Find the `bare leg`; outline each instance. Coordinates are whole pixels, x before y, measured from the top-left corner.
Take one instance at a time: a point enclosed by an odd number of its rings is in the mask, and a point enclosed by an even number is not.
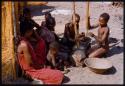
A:
[[[97,45],[92,46],[87,52],[89,54],[90,54],[94,51],[98,49],[99,49],[99,45],[95,44]]]
[[[89,55],[89,58],[91,58],[95,57],[99,58],[104,55],[107,51],[107,50],[103,48],[100,48],[96,50]]]

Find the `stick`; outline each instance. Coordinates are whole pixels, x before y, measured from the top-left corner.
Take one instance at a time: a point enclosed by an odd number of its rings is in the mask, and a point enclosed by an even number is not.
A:
[[[88,34],[89,24],[89,2],[87,2],[86,8],[87,6],[86,11],[86,34]]]
[[[16,23],[15,10],[15,6],[14,8],[15,3],[13,1],[12,4],[12,11],[13,17],[12,15],[13,21],[13,34],[11,35],[16,36]],[[15,80],[17,78],[16,73],[16,69],[15,60],[16,62],[15,57],[15,53],[16,55],[15,51],[14,40],[12,46],[13,46],[13,50],[12,53],[14,58],[12,60],[12,68],[14,69],[12,69],[14,77]]]
[[[76,22],[74,22],[74,27],[75,33],[75,40],[78,35],[78,28],[76,26]],[[75,0],[74,0],[73,5],[73,12],[74,10],[73,15],[73,21],[75,21],[76,17],[75,19]],[[77,48],[79,48],[79,42],[77,41],[76,40]]]

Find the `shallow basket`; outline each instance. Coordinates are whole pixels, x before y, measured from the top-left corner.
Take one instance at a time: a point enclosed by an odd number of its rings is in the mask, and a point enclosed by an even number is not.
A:
[[[85,65],[92,71],[96,73],[102,74],[103,73],[112,67],[112,63],[108,60],[104,58],[88,58],[84,60]]]

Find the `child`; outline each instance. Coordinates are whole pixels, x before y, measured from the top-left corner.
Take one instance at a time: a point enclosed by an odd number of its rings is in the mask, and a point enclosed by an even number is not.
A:
[[[65,57],[62,53],[61,55],[61,59],[59,56],[59,44],[56,42],[52,42],[51,44],[50,42],[49,49],[47,56],[47,64],[48,64],[53,68],[61,70],[65,70],[65,72],[68,72],[67,68],[68,64],[68,62],[64,60],[65,58]]]
[[[55,40],[59,42],[59,38],[55,32],[55,28],[56,22],[55,18],[51,15],[52,14],[48,12],[48,13],[45,14],[45,21],[42,22],[41,26],[44,27],[45,27],[54,34],[55,38]]]
[[[59,45],[58,43],[54,41],[55,42],[50,43],[49,48],[49,50],[47,56],[47,64],[49,64],[54,68],[56,68],[56,64],[57,60],[56,62],[57,56]]]
[[[56,23],[55,18],[50,14],[52,13],[47,12],[45,15],[45,21],[42,22],[42,26],[46,27],[51,31],[55,31],[55,27]]]
[[[73,15],[72,17],[72,21],[71,22],[66,24],[65,26],[64,35],[64,39],[62,39],[66,41],[64,42],[71,50],[75,43],[75,33],[74,26]],[[77,29],[79,28],[79,26],[80,16],[77,14],[75,14],[75,19],[76,17],[75,21]]]
[[[89,53],[89,56],[87,56],[91,58],[92,57],[98,57],[96,58],[101,57],[109,50],[109,43],[108,39],[109,35],[109,31],[110,31],[108,26],[107,25],[108,21],[110,18],[109,14],[108,13],[104,13],[100,15],[99,20],[99,24],[98,24],[95,26],[90,26],[90,30],[91,29],[95,27],[99,26],[98,32],[98,36],[95,35],[91,32],[87,33],[92,37],[95,38],[96,42],[97,42],[98,46],[95,46],[90,49],[88,53]]]

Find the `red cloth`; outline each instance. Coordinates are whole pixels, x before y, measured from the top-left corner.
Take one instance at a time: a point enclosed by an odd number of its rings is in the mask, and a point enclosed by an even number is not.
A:
[[[38,40],[37,45],[36,43],[34,50],[31,44],[25,39],[22,40],[25,40],[28,46],[30,54],[31,54],[33,62],[38,65],[42,65],[45,64],[46,54],[46,48],[45,43],[43,39]]]
[[[25,60],[23,52],[22,54],[20,53],[18,53],[18,57],[20,65],[23,70],[25,70],[26,74],[30,75],[33,79],[34,78],[41,80],[46,84],[61,84],[62,81],[64,76],[61,72],[62,71],[47,68],[37,69],[37,70],[31,66],[29,66]],[[31,55],[37,56],[34,54],[36,53],[32,51],[33,49],[32,50],[31,48],[32,54]],[[29,48],[32,46],[28,44],[30,43],[26,42],[28,46],[31,46]]]

